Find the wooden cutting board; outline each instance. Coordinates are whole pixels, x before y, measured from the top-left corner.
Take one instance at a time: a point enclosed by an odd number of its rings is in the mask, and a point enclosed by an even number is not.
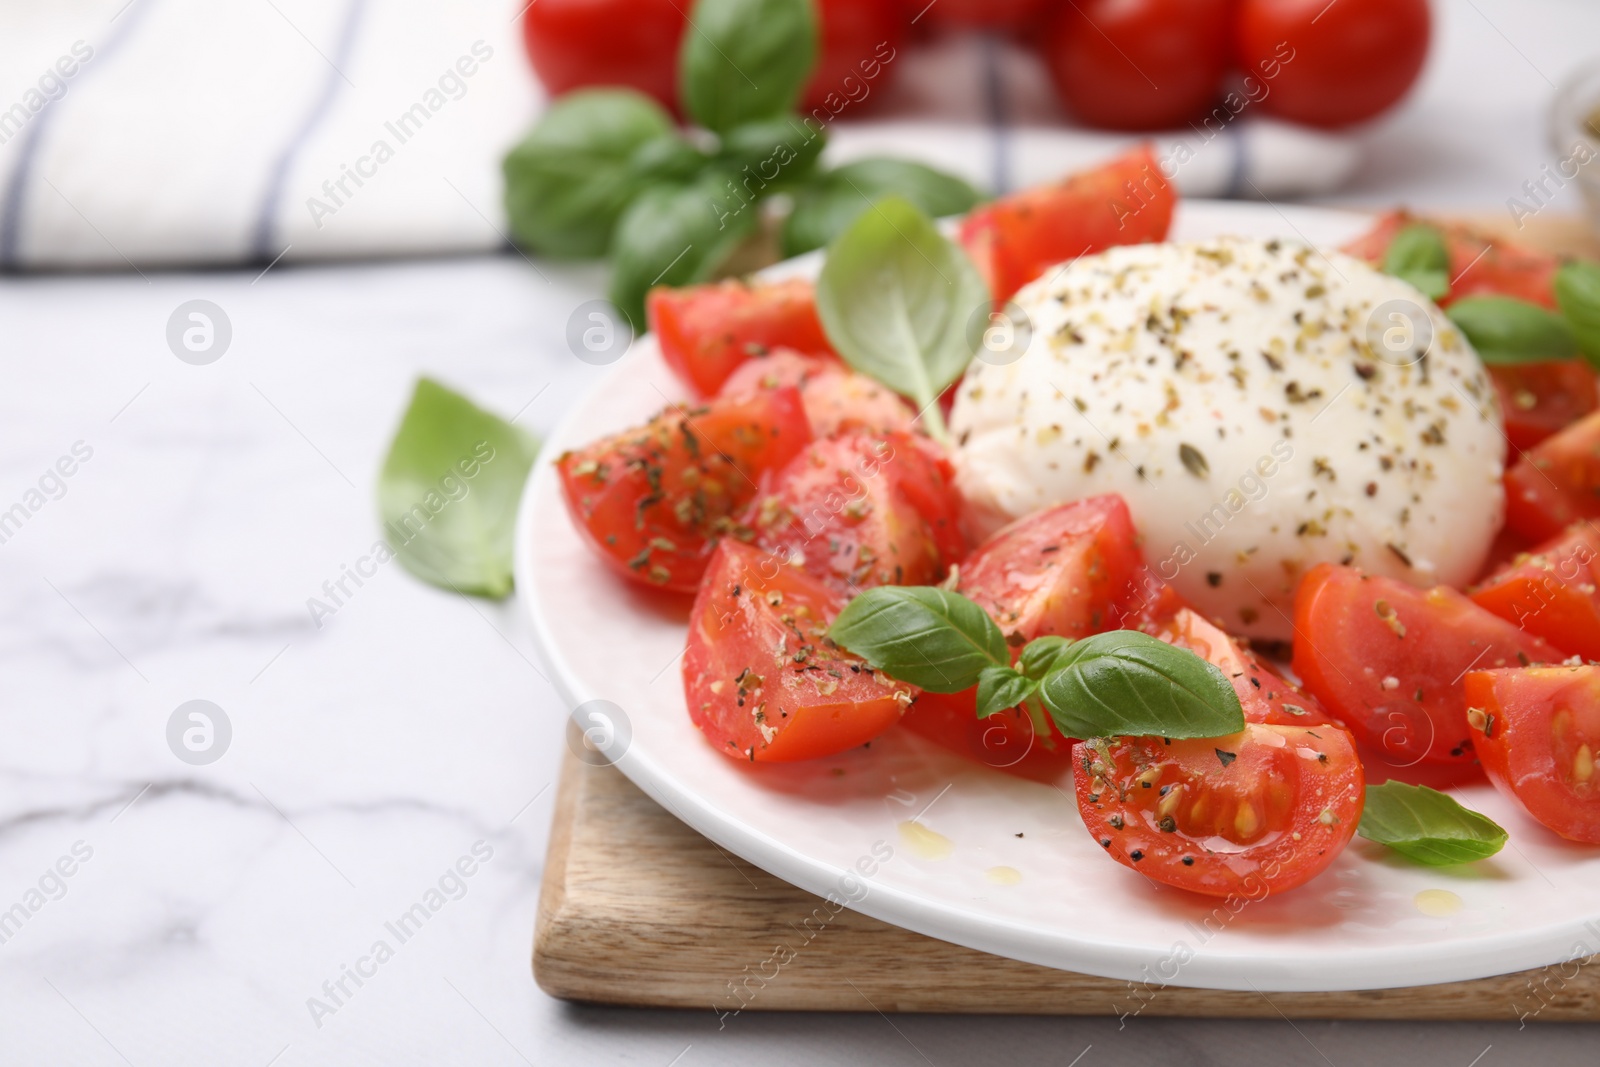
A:
[[[925,1012],[1329,1018],[1600,1020],[1600,957],[1487,979],[1414,988],[1330,993],[1249,993],[1152,986],[1053,970],[954,946],[844,909],[832,915],[827,904],[718,848],[657,805],[609,765],[589,765],[569,754],[562,773],[535,932],[533,967],[540,988],[558,998],[614,1004],[734,1012],[746,1010]],[[1595,241],[1579,219],[1535,217],[1518,233],[1502,217],[1473,219],[1474,224],[1559,253],[1594,256]]]

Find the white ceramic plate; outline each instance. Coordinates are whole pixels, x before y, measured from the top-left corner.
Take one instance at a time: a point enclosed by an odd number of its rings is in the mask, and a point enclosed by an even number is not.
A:
[[[717,844],[801,888],[920,933],[1018,960],[1130,981],[1267,992],[1381,988],[1470,979],[1549,964],[1600,950],[1600,851],[1566,844],[1527,818],[1486,785],[1459,789],[1460,800],[1510,829],[1512,843],[1496,858],[1453,870],[1412,865],[1359,838],[1315,881],[1283,896],[1232,905],[1160,886],[1107,859],[1082,826],[1066,780],[1055,786],[1022,780],[964,761],[902,730],[838,758],[797,765],[753,765],[730,760],[704,741],[688,718],[679,675],[688,604],[637,589],[611,575],[581,542],[564,509],[552,461],[565,450],[644,421],[683,392],[662,361],[652,337],[641,338],[547,443],[523,500],[517,534],[516,583],[555,686],[572,708],[600,699],[620,707],[617,766],[644,791]],[[1191,200],[1182,204],[1172,236],[1180,241],[1217,235],[1297,236],[1328,249],[1358,234],[1370,220],[1343,212]],[[815,271],[814,258],[776,269]],[[807,914],[773,917],[800,926]]]

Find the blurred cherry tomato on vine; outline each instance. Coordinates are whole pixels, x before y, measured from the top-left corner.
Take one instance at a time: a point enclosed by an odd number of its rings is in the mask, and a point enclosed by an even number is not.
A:
[[[1237,17],[1236,58],[1246,74],[1260,78],[1270,90],[1259,102],[1264,110],[1289,120],[1318,126],[1335,127],[1370,119],[1398,103],[1419,76],[1427,53],[1432,28],[1428,0],[1271,0],[1242,0]]]
[[[599,85],[624,86],[640,90],[674,111],[677,107],[677,72],[679,44],[686,25],[687,0],[535,0],[523,15],[524,43],[536,75],[552,96],[578,88]]]
[[[825,103],[831,93],[836,99],[860,104],[886,86],[904,41],[907,23],[897,0],[816,0],[820,24],[819,54],[817,63],[802,96],[801,111],[809,112]]]
[[[1074,115],[1090,125],[1129,130],[1157,129],[1179,125],[1203,112],[1217,97],[1230,62],[1233,0],[1079,0],[1059,6],[1044,32],[1042,50],[1061,100]]]
[[[902,0],[901,6],[907,18],[916,19],[918,24],[939,28],[979,28],[1013,30],[1025,29],[1053,5],[1052,0],[938,0],[930,4],[928,0]]]

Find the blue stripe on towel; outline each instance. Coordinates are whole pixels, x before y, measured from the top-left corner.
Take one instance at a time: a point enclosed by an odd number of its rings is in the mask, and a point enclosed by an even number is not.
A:
[[[341,32],[322,90],[272,166],[260,205],[253,233],[251,253],[256,260],[264,262],[272,259],[283,251],[276,248],[274,234],[277,228],[278,207],[290,168],[296,156],[329,112],[345,78],[338,68],[346,63],[354,45],[357,28],[367,0],[350,0]]]
[[[22,215],[25,207],[27,186],[41,138],[63,97],[57,97],[41,110],[29,125],[23,144],[0,203],[0,270],[16,269]],[[112,22],[123,16],[103,45],[91,58],[94,64],[83,66],[74,81],[75,86],[80,86],[111,57],[142,21],[144,13],[156,0],[129,0],[129,4],[112,17]]]

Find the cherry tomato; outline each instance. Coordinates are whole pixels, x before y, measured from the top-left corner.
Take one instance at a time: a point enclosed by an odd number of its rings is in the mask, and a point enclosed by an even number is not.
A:
[[[715,539],[732,528],[732,519],[756,494],[760,477],[792,459],[812,439],[800,392],[789,387],[744,397],[718,400],[699,408],[681,406],[665,411],[648,424],[563,455],[557,461],[568,511],[604,560],[627,578],[670,590],[693,591],[698,587]]]
[[[819,53],[816,65],[802,95],[800,108],[804,113],[825,105],[830,94],[835,94],[835,101],[849,101],[852,106],[862,104],[871,96],[882,91],[891,80],[908,25],[897,0],[818,0],[819,32]]]
[[[1427,0],[1241,0],[1236,19],[1236,58],[1246,74],[1259,78],[1267,91],[1258,104],[1263,110],[1289,120],[1316,126],[1337,127],[1369,119],[1389,109],[1405,95],[1420,74],[1429,46],[1432,22]]]
[[[1565,652],[1600,660],[1600,543],[1600,534],[1590,524],[1580,523],[1528,553],[1519,556],[1490,576],[1470,597],[1483,608],[1537,636]]]
[[[1058,183],[1021,191],[977,208],[964,219],[959,230],[961,242],[989,284],[996,303],[1001,303],[1053,266],[1116,245],[1158,242],[1166,238],[1177,197],[1161,171],[1159,161],[1146,146],[1092,170],[1075,174]]]
[[[755,548],[725,538],[715,552],[692,611],[683,674],[690,717],[716,748],[732,758],[754,762],[776,762],[813,759],[843,752],[872,740],[897,723],[916,690],[876,673],[859,659],[826,640],[826,630],[844,601],[824,585]]]
[[[686,0],[538,0],[527,7],[523,16],[524,43],[537,77],[553,96],[586,86],[625,86],[637,89],[676,111],[678,100],[678,56],[680,39],[687,26]]]
[[[1595,371],[1580,360],[1568,360],[1513,365],[1498,365],[1487,367],[1498,396],[1513,460],[1569,425],[1600,407],[1600,392]]]
[[[739,366],[724,383],[718,396],[744,395],[758,391],[789,387],[799,388],[814,435],[820,439],[848,430],[863,430],[870,433],[913,432],[916,414],[909,404],[895,393],[866,376],[852,372],[836,359],[804,356],[786,349],[777,349],[765,356],[753,358]]]
[[[813,283],[799,278],[781,282],[751,284],[737,280],[680,288],[656,288],[647,296],[647,316],[650,328],[657,336],[664,357],[675,372],[701,396],[714,395],[734,370],[748,358],[781,347],[820,356],[833,354],[816,311]]]
[[[1136,630],[1154,635],[1180,611],[1190,607],[1181,595],[1146,565],[1139,568],[1131,580],[1127,592],[1113,613],[1112,628]]]
[[[1564,838],[1600,845],[1600,778],[1596,778],[1596,752],[1600,750],[1600,667],[1588,665],[1470,672],[1465,681],[1474,744],[1490,780],[1503,793],[1515,799],[1532,817]]]
[[[1465,296],[1504,295],[1555,308],[1554,277],[1562,262],[1557,257],[1501,238],[1487,236],[1462,225],[1419,218],[1403,210],[1385,213],[1369,232],[1345,246],[1345,252],[1379,266],[1397,232],[1414,223],[1424,222],[1438,229],[1444,237],[1449,259],[1450,293],[1440,302],[1442,307]]]
[[[1349,841],[1358,826],[1364,802],[1363,770],[1349,735],[1339,726],[1302,727],[1248,724],[1242,733],[1220,738],[1169,741],[1159,738],[1117,738],[1081,742],[1074,747],[1076,800],[1085,825],[1098,843],[1119,863],[1162,883],[1208,895],[1259,899],[1303,884],[1326,868]]]
[[[1048,634],[1080,639],[1108,628],[1123,614],[1131,587],[1143,566],[1131,517],[1120,496],[1103,496],[1050,508],[1020,519],[991,537],[961,564],[956,589],[983,607],[1004,631],[1015,655],[1031,639]],[[1048,719],[1038,723],[1023,709],[1015,709],[978,720],[974,690],[955,694],[922,693],[906,717],[905,727],[956,752],[993,767],[1034,778],[1053,779],[1069,765],[1071,746]]]
[[[1042,50],[1060,98],[1074,115],[1090,125],[1127,130],[1155,130],[1178,126],[1204,112],[1217,99],[1231,59],[1233,0],[1079,0],[1059,6],[1043,35]]]
[[[949,464],[929,441],[903,434],[873,435],[856,432],[813,442],[762,483],[762,491],[745,512],[737,535],[793,567],[804,570],[847,598],[875,585],[926,585],[939,583],[949,566],[964,557],[966,546],[958,527],[958,505]]]
[[[1287,726],[1314,726],[1336,722],[1315,698],[1299,689],[1263,663],[1254,651],[1192,610],[1180,609],[1165,625],[1156,629],[1155,636],[1169,643],[1189,650],[1219,668],[1232,684],[1239,698],[1247,722]]]
[[[931,3],[927,0],[903,0],[903,8],[908,18],[916,19],[919,24],[934,28],[1020,30],[1030,28],[1057,0],[937,0]]]
[[[1508,525],[1516,532],[1533,541],[1542,541],[1555,536],[1575,521],[1600,518],[1600,412],[1594,412],[1523,453],[1505,474]]]
[[[1293,665],[1305,688],[1361,740],[1380,752],[1393,768],[1421,762],[1469,762],[1472,758],[1461,679],[1467,671],[1557,661],[1564,658],[1555,648],[1473,603],[1465,595],[1443,586],[1425,591],[1392,579],[1365,575],[1353,568],[1321,563],[1304,576],[1295,597]]]

